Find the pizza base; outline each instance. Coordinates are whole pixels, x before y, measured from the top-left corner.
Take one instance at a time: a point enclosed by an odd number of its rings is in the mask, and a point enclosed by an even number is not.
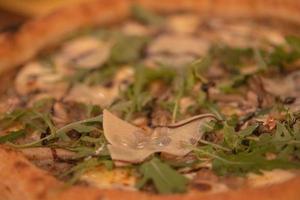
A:
[[[296,0],[267,0],[263,1],[257,0],[201,0],[163,0],[159,1],[147,0],[96,0],[90,3],[86,3],[62,9],[48,16],[31,21],[26,24],[18,31],[14,33],[10,33],[0,36],[0,74],[13,69],[38,54],[42,49],[59,43],[68,34],[82,27],[90,25],[107,25],[118,22],[127,18],[130,16],[130,8],[132,4],[137,2],[149,9],[160,12],[165,13],[173,12],[182,10],[195,12],[205,15],[218,15],[228,17],[272,17],[300,24],[300,2]],[[0,200],[36,200],[40,199],[73,200],[89,200],[112,199],[151,199],[185,199],[190,200],[194,199],[219,200],[237,199],[278,200],[294,200],[299,199],[300,192],[298,188],[300,184],[300,176],[286,182],[260,188],[249,188],[212,194],[207,194],[199,192],[189,192],[185,194],[167,195],[154,195],[150,193],[115,190],[103,190],[91,187],[77,186],[67,187],[61,182],[35,166],[31,163],[20,153],[5,146],[0,146]]]

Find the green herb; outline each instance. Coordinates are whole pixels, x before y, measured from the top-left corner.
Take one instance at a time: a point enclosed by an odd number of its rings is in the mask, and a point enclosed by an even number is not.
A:
[[[258,124],[251,125],[240,131],[235,131],[235,127],[226,122],[220,131],[223,133],[223,140],[218,144],[212,144],[206,141],[201,141],[201,143],[205,145],[194,149],[195,154],[198,156],[199,160],[208,159],[212,159],[213,169],[218,175],[226,175],[230,174],[237,175],[244,175],[249,172],[259,173],[263,170],[270,170],[278,168],[287,169],[296,168],[300,168],[300,162],[292,158],[299,152],[300,142],[299,122],[297,122],[293,116],[289,117],[287,115],[287,119],[291,118],[294,123],[277,123],[275,133],[264,133],[259,136],[252,135],[258,127]],[[272,153],[277,156],[273,159],[269,159],[266,157],[268,153]],[[216,128],[212,126],[205,126],[205,129],[212,131]]]
[[[21,129],[21,130],[11,132],[6,135],[2,136],[0,136],[0,143],[2,143],[11,142],[17,139],[25,136],[26,134],[25,130]]]
[[[220,90],[226,94],[235,92],[237,88],[238,88],[246,84],[248,80],[251,76],[250,74],[240,74],[232,77],[228,80],[224,82],[219,84],[218,86]]]
[[[300,37],[292,35],[288,35],[290,36],[286,36],[286,38],[285,38],[287,42],[290,46],[291,48],[292,46],[293,50],[295,50],[299,55],[300,57]]]
[[[139,189],[144,187],[147,183],[152,182],[158,192],[164,194],[185,192],[187,187],[188,179],[186,178],[168,165],[164,163],[157,158],[153,158],[153,159],[149,161],[142,164],[139,168],[140,173],[144,176],[143,177],[137,184],[137,186]]]
[[[140,22],[147,25],[153,25],[158,26],[156,25],[161,25],[163,21],[163,19],[162,17],[155,14],[149,11],[138,5],[134,5],[133,7],[132,5],[132,14],[135,19]]]
[[[287,65],[292,63],[299,59],[300,59],[300,38],[295,36],[288,36],[285,38],[288,45],[286,46],[277,46],[269,53],[268,58],[268,64],[274,66],[281,68],[283,68]]]
[[[86,124],[93,123],[98,123],[102,122],[102,116],[97,116],[92,118],[91,118],[75,122],[69,124],[59,129],[53,128],[53,133],[45,137],[30,143],[18,145],[10,144],[13,146],[17,148],[24,148],[41,146],[43,141],[58,139],[59,138],[63,140],[68,141],[70,140],[66,133],[72,130],[76,130],[83,133],[89,132],[92,130],[94,130],[94,128]]]
[[[217,45],[215,46],[214,46],[210,49],[210,53],[214,59],[218,60],[221,64],[223,64],[229,69],[233,72],[237,72],[239,66],[240,67],[245,63],[250,61],[253,57],[253,50],[250,48],[237,48],[224,45]]]

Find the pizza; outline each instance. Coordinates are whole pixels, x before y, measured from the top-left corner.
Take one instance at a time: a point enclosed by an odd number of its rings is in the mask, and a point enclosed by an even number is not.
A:
[[[0,65],[1,81],[0,100],[0,200],[58,200],[151,199],[211,199],[230,200],[234,199],[289,200],[299,200],[300,164],[300,5],[297,0],[270,0],[266,1],[252,0],[198,0],[95,0],[63,8],[43,17],[37,18],[25,23],[17,30],[0,34]]]

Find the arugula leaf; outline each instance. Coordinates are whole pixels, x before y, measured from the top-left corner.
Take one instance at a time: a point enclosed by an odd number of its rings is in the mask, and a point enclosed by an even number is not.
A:
[[[223,141],[218,144],[211,144],[210,142],[202,141],[200,142],[207,145],[193,149],[195,154],[196,154],[200,161],[205,158],[211,159],[212,161],[213,170],[219,175],[226,175],[230,174],[242,176],[249,172],[259,173],[263,170],[270,170],[278,168],[287,169],[300,168],[300,162],[291,158],[299,156],[300,140],[299,123],[296,121],[290,124],[277,122],[276,129],[272,134],[268,133],[264,133],[258,137],[259,136],[253,136],[254,131],[258,128],[258,124],[251,125],[240,131],[236,132],[234,126],[227,122],[226,121],[222,129],[218,131],[223,131]],[[269,159],[265,156],[269,153],[273,153],[277,156],[273,159]],[[213,130],[212,126],[207,130]]]
[[[218,61],[226,66],[226,67],[234,72],[237,72],[237,68],[243,66],[241,65],[252,58],[254,54],[253,49],[249,48],[240,48],[232,47],[225,45],[220,44],[222,45],[217,45],[213,46],[210,50],[210,53],[214,59],[218,60]]]
[[[153,26],[161,25],[163,21],[163,19],[162,17],[155,14],[150,11],[145,9],[141,6],[136,4],[137,5],[133,5],[131,10],[132,12],[132,14],[135,19],[143,24],[150,25],[155,25]]]
[[[286,38],[285,38],[287,42],[296,52],[300,54],[300,37],[292,35],[288,35],[290,36],[286,36]]]
[[[0,144],[3,143],[7,142],[11,142],[17,139],[25,136],[26,135],[26,131],[22,129],[20,130],[11,132],[6,135],[2,136],[0,136]]]
[[[267,160],[265,157],[264,152],[258,151],[254,151],[252,152],[241,152],[237,154],[229,154],[221,153],[217,154],[223,159],[214,159],[212,165],[213,163],[213,170],[219,175],[226,175],[230,174],[242,176],[249,172],[259,173],[263,170],[270,170],[278,168],[285,169],[300,168],[300,162],[293,162],[286,159],[281,159]]]
[[[173,169],[168,165],[164,163],[157,158],[153,158],[153,159],[149,161],[142,164],[139,168],[140,173],[144,176],[143,177],[137,184],[137,188],[142,189],[149,181],[153,183],[158,192],[163,194],[176,193],[181,193],[186,191],[188,180],[187,178],[180,174],[175,170]]]

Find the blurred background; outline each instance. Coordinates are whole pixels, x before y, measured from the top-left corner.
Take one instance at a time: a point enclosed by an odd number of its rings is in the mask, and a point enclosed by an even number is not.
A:
[[[0,32],[10,31],[15,29],[27,20],[34,17],[45,15],[54,10],[67,5],[72,4],[78,3],[84,1],[89,1],[87,0],[0,0]]]

